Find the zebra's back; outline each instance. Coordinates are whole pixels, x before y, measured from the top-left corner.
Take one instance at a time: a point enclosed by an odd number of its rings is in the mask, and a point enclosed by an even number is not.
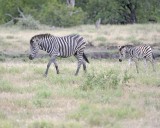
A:
[[[78,51],[80,50],[84,50],[85,46],[86,46],[86,42],[85,42],[84,38],[79,35],[73,34],[75,35],[70,35],[62,37],[55,37],[55,40],[59,47],[59,56],[64,57],[68,57],[74,54]]]
[[[153,55],[151,47],[148,45],[139,45],[141,46],[136,46],[131,48],[130,52],[130,56],[133,58],[144,59],[142,58],[151,59],[153,58]]]

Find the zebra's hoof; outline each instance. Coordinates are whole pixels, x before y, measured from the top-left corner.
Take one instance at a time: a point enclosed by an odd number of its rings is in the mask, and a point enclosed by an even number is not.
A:
[[[119,59],[119,62],[122,62],[122,59]]]

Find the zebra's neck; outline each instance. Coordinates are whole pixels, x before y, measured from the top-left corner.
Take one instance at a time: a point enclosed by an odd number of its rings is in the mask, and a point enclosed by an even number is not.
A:
[[[51,37],[46,38],[48,39],[45,38],[41,39],[40,43],[39,44],[39,49],[43,50],[50,54],[51,54],[53,50],[54,50],[56,46],[55,39]]]
[[[39,45],[39,49],[43,50],[48,52],[49,45],[49,41],[44,39],[40,39],[42,40],[37,44]]]
[[[132,58],[133,57],[134,47],[127,47],[126,50],[126,52],[129,56],[130,57]]]

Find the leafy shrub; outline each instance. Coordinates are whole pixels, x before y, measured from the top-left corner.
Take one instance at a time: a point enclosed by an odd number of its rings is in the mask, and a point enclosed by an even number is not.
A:
[[[127,71],[125,71],[124,74],[122,82],[124,83],[128,83],[130,79],[134,78],[130,73],[129,75]]]
[[[120,85],[130,82],[128,81],[134,77],[126,71],[124,72],[118,71],[120,70],[116,70],[110,69],[112,70],[109,70],[97,72],[93,70],[91,70],[93,71],[87,74],[84,82],[82,86],[80,87],[84,90],[90,90],[99,89],[103,90],[112,89],[116,89],[121,86]]]
[[[23,29],[40,29],[40,25],[39,21],[35,20],[31,15],[28,15],[24,18],[20,18],[17,24],[17,25]]]
[[[92,72],[87,74],[86,77],[85,81],[82,87],[83,90],[90,90],[98,88],[102,89],[106,89],[113,88],[113,89],[117,88],[120,84],[120,78],[121,80],[119,73],[117,71],[113,70],[108,70],[110,71],[98,72],[100,73],[93,71]]]
[[[55,2],[55,4],[50,4],[50,3],[45,6],[43,6],[42,10],[39,14],[38,20],[39,19],[41,20],[39,21],[48,25],[52,25],[62,27],[68,27],[78,25],[83,23],[84,18],[85,14],[82,10],[83,9],[79,8],[74,7],[76,8],[69,7],[64,4],[60,4]]]

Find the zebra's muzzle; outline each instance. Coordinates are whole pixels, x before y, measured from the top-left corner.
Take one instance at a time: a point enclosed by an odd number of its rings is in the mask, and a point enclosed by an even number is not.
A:
[[[33,60],[33,58],[30,54],[29,56],[29,59],[32,60]]]
[[[119,59],[119,62],[122,62],[122,59]]]

